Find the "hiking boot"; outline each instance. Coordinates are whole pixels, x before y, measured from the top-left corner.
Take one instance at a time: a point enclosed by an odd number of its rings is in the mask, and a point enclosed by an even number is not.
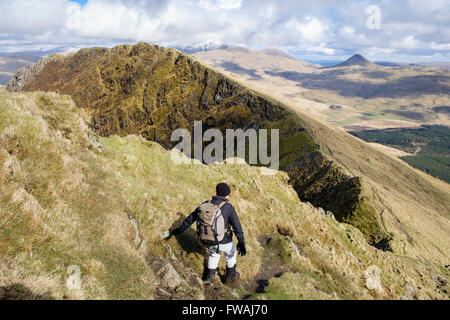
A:
[[[226,272],[226,283],[232,283],[236,281],[240,278],[240,276],[239,272],[236,272],[236,264],[234,267],[230,268],[227,267]]]
[[[207,268],[205,274],[205,279],[204,281],[205,285],[212,285],[214,284],[215,278],[216,269],[211,269]]]

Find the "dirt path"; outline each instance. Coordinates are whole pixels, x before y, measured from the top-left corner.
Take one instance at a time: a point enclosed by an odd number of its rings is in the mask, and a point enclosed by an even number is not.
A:
[[[281,277],[286,272],[297,272],[296,270],[289,266],[280,262],[277,258],[277,252],[269,249],[263,256],[261,263],[261,267],[257,274],[252,279],[245,281],[240,280],[233,284],[225,284],[225,274],[219,274],[221,282],[212,287],[205,287],[205,295],[207,299],[222,299],[227,298],[227,294],[230,298],[247,299],[255,294],[264,293],[265,288],[268,286],[270,279]],[[262,247],[268,248],[268,244],[272,237],[277,234],[264,234],[259,237],[258,241]]]
[[[250,280],[245,281],[239,280],[237,282],[230,284],[225,284],[225,274],[219,274],[220,280],[219,282],[216,278],[216,283],[212,286],[205,286],[204,291],[206,299],[218,300],[227,299],[247,299],[255,294],[264,293],[265,287],[269,284],[269,280],[273,278],[277,278],[281,276],[286,272],[295,272],[293,269],[285,265],[275,263],[267,256],[262,263],[262,267],[256,275]]]
[[[421,153],[421,149],[422,150],[420,146],[418,147],[417,147],[414,153],[414,155],[417,155],[420,151]]]

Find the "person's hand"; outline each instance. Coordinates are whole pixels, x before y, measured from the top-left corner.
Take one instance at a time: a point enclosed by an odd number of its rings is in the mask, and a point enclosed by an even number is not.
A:
[[[245,256],[247,252],[246,250],[245,243],[243,242],[238,242],[237,246],[238,252],[239,255],[244,256]]]
[[[181,228],[177,228],[171,231],[171,235],[174,236],[181,234],[183,232],[179,229]]]

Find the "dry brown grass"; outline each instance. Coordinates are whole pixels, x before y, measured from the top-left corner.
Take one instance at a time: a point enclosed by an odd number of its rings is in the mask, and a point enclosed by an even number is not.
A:
[[[0,129],[1,206],[8,212],[11,222],[0,231],[0,255],[10,259],[13,266],[19,265],[32,276],[51,273],[52,285],[48,288],[52,299],[66,297],[75,299],[112,298],[147,298],[152,296],[151,290],[152,276],[143,256],[134,247],[131,238],[132,227],[125,212],[126,201],[117,186],[114,171],[109,172],[100,168],[97,152],[90,139],[91,132],[86,123],[90,120],[83,111],[77,109],[71,99],[53,94],[8,94],[1,88],[0,103],[1,112]],[[65,285],[67,266],[77,265],[81,268],[83,285],[81,291],[68,290]],[[3,276],[2,287],[21,285],[41,297],[41,290],[29,285],[34,279]],[[118,283],[128,283],[130,288],[116,289]]]

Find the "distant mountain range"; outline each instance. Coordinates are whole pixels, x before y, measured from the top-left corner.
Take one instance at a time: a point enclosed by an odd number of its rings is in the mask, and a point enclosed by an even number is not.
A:
[[[31,54],[16,53],[14,54],[6,54],[0,55],[0,85],[6,85],[13,76],[17,71],[19,69],[24,66],[28,66],[37,63],[41,57],[40,56]]]
[[[17,71],[20,67],[35,63],[42,57],[56,53],[61,54],[76,52],[79,49],[71,46],[62,46],[48,50],[39,50],[12,52],[0,52],[0,85],[5,85],[11,78],[13,73]],[[250,50],[242,46],[225,44],[219,41],[209,41],[205,42],[183,46],[174,46],[174,48],[181,51],[192,55],[201,52],[206,52],[218,50],[225,50],[229,49],[238,50]],[[344,62],[337,60],[305,60],[306,63],[326,68],[330,67],[354,65],[366,65],[373,62],[371,62],[359,54],[356,54]],[[409,66],[427,68],[437,68],[445,70],[450,70],[450,62],[428,62],[406,63],[383,61],[374,61],[373,64],[390,67],[400,67]],[[282,50],[278,48],[266,48],[259,51],[268,55],[277,56],[299,61],[298,59]]]
[[[175,48],[181,51],[189,54],[193,54],[199,52],[209,51],[214,50],[226,49],[230,47],[229,45],[221,43],[220,41],[209,41],[207,42],[206,42],[195,44],[184,46],[175,46]]]
[[[229,48],[195,53],[197,59],[234,77],[249,82],[265,91],[271,91],[278,97],[295,103],[310,112],[351,131],[397,127],[416,127],[421,124],[433,124],[450,125],[450,120],[446,114],[435,112],[433,108],[448,105],[449,85],[450,73],[444,69],[431,69],[409,64],[375,63],[358,54],[352,56],[344,62],[336,63],[329,62],[327,67],[298,60],[278,49],[256,51],[242,48],[238,50]]]
[[[404,63],[400,62],[382,61],[373,61],[373,63],[380,66],[391,67],[403,67],[407,66],[427,68],[435,68],[445,70],[450,70],[450,62],[426,62]],[[310,63],[317,64],[323,67],[333,67],[339,65],[343,61],[333,60],[312,60],[306,59],[304,60]]]

